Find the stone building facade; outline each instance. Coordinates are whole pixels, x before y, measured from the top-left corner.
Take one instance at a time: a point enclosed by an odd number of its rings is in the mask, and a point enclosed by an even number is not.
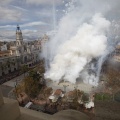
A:
[[[2,76],[9,73],[13,72],[19,69],[20,69],[21,66],[25,65],[29,67],[31,67],[38,63],[40,59],[39,55],[41,51],[41,45],[40,40],[33,41],[29,42],[24,41],[23,39],[22,32],[19,26],[17,26],[16,33],[16,41],[8,42],[0,44],[0,76]]]

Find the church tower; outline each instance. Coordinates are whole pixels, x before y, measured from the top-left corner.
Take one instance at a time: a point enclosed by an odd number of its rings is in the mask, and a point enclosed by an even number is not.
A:
[[[20,25],[17,25],[16,34],[16,46],[22,46],[23,45],[23,41],[22,32],[19,26]]]

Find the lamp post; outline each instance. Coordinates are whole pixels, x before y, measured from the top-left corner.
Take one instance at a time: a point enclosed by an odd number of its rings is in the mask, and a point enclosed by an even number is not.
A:
[[[101,82],[103,89],[103,93],[104,91],[104,80],[102,78]]]
[[[16,90],[17,84],[17,80],[16,78],[14,85],[15,89],[15,92],[16,100],[18,96],[17,95],[17,88]]]
[[[63,86],[64,92],[65,93],[66,93],[66,89],[69,85],[64,81],[63,83],[58,82],[60,83],[57,84]]]
[[[102,101],[103,101],[104,91],[104,80],[102,78],[101,82],[103,89],[102,97]]]
[[[78,98],[78,88],[77,90],[78,86],[78,85],[75,84],[74,90],[75,89],[77,93],[77,100]]]
[[[66,94],[66,88],[70,85],[63,85],[64,91]]]

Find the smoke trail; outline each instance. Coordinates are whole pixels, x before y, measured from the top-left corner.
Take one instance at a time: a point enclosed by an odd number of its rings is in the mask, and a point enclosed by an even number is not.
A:
[[[56,11],[55,4],[55,0],[51,0],[53,1],[53,29],[56,30]]]
[[[64,41],[64,42],[57,52],[56,56],[55,56],[53,61],[50,66],[50,70],[46,73],[46,77],[58,82],[62,79],[63,79],[72,83],[75,83],[77,78],[78,78],[80,73],[84,68],[86,64],[90,62],[92,58],[98,57],[102,55],[104,52],[106,48],[107,38],[105,35],[110,25],[110,22],[105,19],[102,15],[98,13],[97,15],[96,13],[88,23],[83,23],[83,24],[79,26],[77,33],[68,40]]]

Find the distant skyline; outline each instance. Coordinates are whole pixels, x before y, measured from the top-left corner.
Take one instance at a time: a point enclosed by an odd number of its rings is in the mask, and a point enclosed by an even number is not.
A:
[[[71,0],[64,0],[66,1],[60,0],[3,0],[5,1],[0,1],[0,41],[5,40],[15,40],[15,32],[17,24],[19,24],[23,33],[24,40],[25,39],[26,39],[30,40],[39,38],[42,35],[40,34],[46,33],[54,29],[54,23],[53,13],[57,12],[56,13],[56,21],[60,21],[59,20],[62,16],[64,14],[65,4],[66,2]],[[55,1],[55,6],[56,8],[54,12],[53,9],[53,1]]]

